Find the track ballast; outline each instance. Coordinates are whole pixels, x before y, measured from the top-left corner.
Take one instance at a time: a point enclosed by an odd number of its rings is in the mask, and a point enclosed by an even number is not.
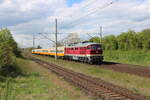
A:
[[[145,97],[138,94],[136,94],[124,88],[122,88],[118,86],[112,84],[104,81],[98,78],[94,78],[77,72],[75,72],[71,70],[61,67],[57,65],[55,65],[51,63],[46,62],[35,58],[31,58],[31,60],[32,60],[46,68],[52,71],[61,76],[68,81],[82,89],[82,90],[88,94],[93,95],[95,99],[100,100],[150,100],[149,98],[145,98]]]

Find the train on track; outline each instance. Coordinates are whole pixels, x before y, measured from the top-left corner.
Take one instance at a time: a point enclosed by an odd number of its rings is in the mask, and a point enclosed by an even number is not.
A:
[[[78,43],[74,43],[67,46],[62,46],[57,48],[57,54],[58,58],[61,58],[67,60],[73,60],[82,62],[92,64],[96,63],[101,64],[101,63],[103,60],[103,52],[101,44],[96,43],[92,42],[82,42]],[[54,46],[53,48],[43,49],[34,49],[32,50],[32,54],[45,55],[54,57],[56,54],[56,50]]]

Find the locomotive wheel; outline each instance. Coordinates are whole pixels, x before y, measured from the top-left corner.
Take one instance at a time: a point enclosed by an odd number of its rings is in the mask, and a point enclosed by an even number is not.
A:
[[[94,63],[92,61],[88,61],[88,63],[92,65]]]
[[[96,63],[98,63],[98,65],[100,65],[102,64],[102,61],[100,61]]]
[[[92,65],[93,63],[91,60],[90,64]]]

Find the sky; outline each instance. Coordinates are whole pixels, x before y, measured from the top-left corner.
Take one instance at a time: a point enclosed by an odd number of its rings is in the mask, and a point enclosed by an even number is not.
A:
[[[33,35],[35,35],[35,42],[36,46],[40,45],[44,48],[50,47],[53,43],[49,39],[54,40],[55,26],[55,19],[58,18],[58,34],[58,40],[62,40],[70,33],[77,33],[81,39],[86,40],[90,38],[87,34],[88,32],[92,36],[99,36],[95,33],[99,33],[99,27],[102,26],[103,28],[103,36],[107,36],[111,34],[116,35],[120,34],[121,32],[125,32],[131,29],[136,31],[140,31],[147,28],[150,28],[150,0],[0,0],[0,28],[6,28],[10,29],[15,39],[20,47],[29,47],[33,46]],[[41,35],[38,33],[46,33],[48,34]]]
[[[85,0],[67,0],[67,5],[70,7],[74,4],[80,3]]]

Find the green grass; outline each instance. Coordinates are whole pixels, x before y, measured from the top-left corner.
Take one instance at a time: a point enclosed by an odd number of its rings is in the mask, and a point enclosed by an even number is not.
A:
[[[112,51],[104,51],[104,57],[106,61],[110,61],[123,63],[130,64],[142,65],[150,67],[150,51],[140,51],[136,50],[128,51],[123,51],[117,50],[119,51],[115,50],[117,51],[110,50]]]
[[[100,78],[106,81],[120,86],[128,89],[136,93],[139,93],[145,96],[149,96],[150,98],[150,79],[148,78],[141,77],[134,75],[132,75],[124,73],[117,72],[105,69],[95,66],[96,67],[86,64],[79,63],[73,62],[71,62],[59,59],[60,60],[55,61],[55,59],[53,58],[42,56],[34,56],[36,57],[46,61],[49,62],[62,66],[69,69],[73,70],[77,72],[84,73],[84,74],[99,78]]]
[[[20,67],[24,74],[15,78],[8,78],[0,77],[1,81],[0,82],[0,100],[89,100],[89,98],[79,90],[76,89],[76,88],[69,84],[60,77],[50,72],[44,68],[43,68],[39,65],[31,61],[23,59],[17,59],[17,65],[20,66]],[[2,81],[3,80],[5,81]]]
[[[13,80],[14,81],[9,81],[11,82],[10,87],[11,87],[11,93],[9,93],[8,94],[10,97],[11,98],[13,98],[13,100],[21,100],[19,99],[23,98],[23,100],[48,100],[56,98],[54,99],[59,100],[69,100],[72,98],[69,96],[69,92],[62,88],[57,87],[52,81],[48,80],[48,81],[41,78],[43,77],[39,76],[35,76],[34,74],[32,75],[33,74],[28,74],[28,76],[24,77],[19,77]],[[6,84],[1,84],[2,87],[5,87]],[[5,91],[6,88],[1,88]],[[7,94],[7,93],[4,94],[4,98],[6,98],[5,94]],[[10,90],[6,90],[9,91],[10,91]],[[62,95],[59,95],[60,94]]]

